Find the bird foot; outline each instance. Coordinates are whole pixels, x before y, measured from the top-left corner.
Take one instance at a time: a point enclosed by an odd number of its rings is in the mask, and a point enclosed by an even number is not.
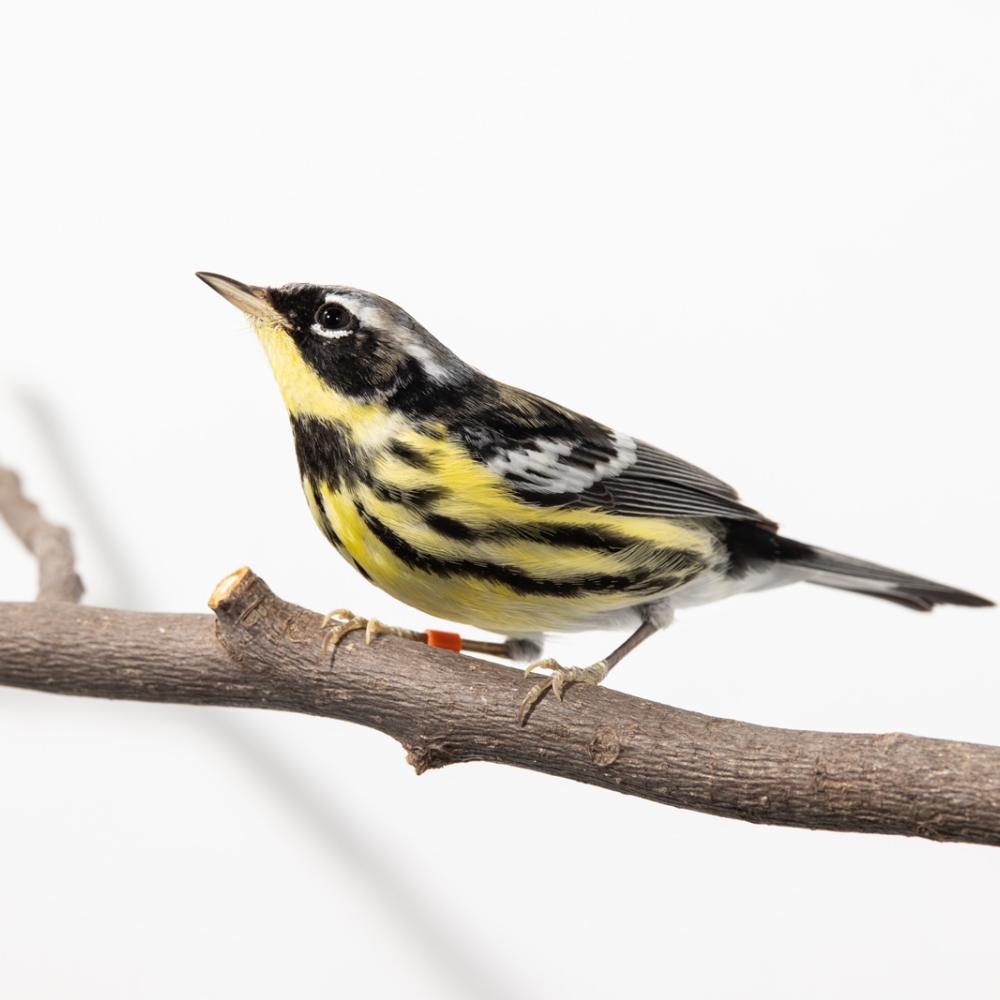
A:
[[[347,634],[364,629],[365,635],[365,644],[369,646],[378,635],[396,635],[401,637],[422,639],[422,633],[414,633],[410,630],[386,625],[375,619],[369,619],[356,615],[350,610],[341,608],[332,611],[324,617],[320,629],[328,629],[323,641],[323,649],[324,653],[336,648]]]
[[[558,701],[562,701],[566,688],[575,683],[598,685],[604,680],[610,670],[610,666],[605,659],[585,668],[564,667],[552,658],[546,658],[530,665],[523,671],[526,678],[538,669],[546,669],[551,671],[550,675],[544,678],[534,685],[522,701],[518,713],[518,723],[523,726],[535,707],[550,689]]]

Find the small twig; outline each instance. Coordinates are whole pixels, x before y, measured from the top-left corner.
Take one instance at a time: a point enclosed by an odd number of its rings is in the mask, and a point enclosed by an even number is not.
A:
[[[0,467],[0,514],[16,535],[37,560],[39,577],[37,602],[63,602],[78,603],[83,593],[83,584],[75,569],[74,553],[70,536],[66,528],[53,524],[45,519],[37,505],[24,496],[19,477],[11,470]]]

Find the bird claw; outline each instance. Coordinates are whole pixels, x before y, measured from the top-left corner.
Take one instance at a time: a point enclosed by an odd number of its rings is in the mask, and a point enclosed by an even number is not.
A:
[[[366,645],[371,645],[375,638],[381,635],[396,635],[411,638],[415,635],[408,630],[388,626],[377,620],[356,615],[350,610],[341,608],[332,611],[324,617],[321,628],[328,629],[323,641],[323,652],[329,652],[331,648],[336,648],[347,634],[364,629],[365,635],[364,640]],[[330,627],[333,622],[337,623]]]
[[[547,692],[551,690],[557,701],[563,701],[566,689],[573,684],[578,683],[597,685],[606,678],[610,668],[606,661],[602,660],[586,668],[564,667],[551,657],[529,665],[524,671],[524,676],[528,678],[536,669],[546,669],[551,671],[550,675],[541,680],[531,688],[520,704],[518,715],[518,723],[523,726],[534,709]]]
[[[338,609],[326,615],[321,625],[322,629],[328,629],[323,640],[323,649],[324,653],[336,648],[349,633],[362,629],[367,631],[369,624],[368,620],[355,614],[347,609]]]
[[[389,634],[398,634],[400,630],[386,625],[375,619],[368,619],[365,628],[365,644],[370,646],[376,636]]]

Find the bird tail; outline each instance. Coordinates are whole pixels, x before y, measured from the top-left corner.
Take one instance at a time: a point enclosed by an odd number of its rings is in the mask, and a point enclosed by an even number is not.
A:
[[[974,607],[991,607],[994,602],[971,593],[872,563],[785,538],[779,537],[779,561],[802,570],[805,581],[822,586],[851,591],[891,601],[916,610],[928,611],[938,604],[947,604]]]

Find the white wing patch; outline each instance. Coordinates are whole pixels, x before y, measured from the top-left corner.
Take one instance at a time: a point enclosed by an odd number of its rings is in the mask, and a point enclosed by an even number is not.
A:
[[[523,448],[499,453],[487,462],[488,467],[499,476],[512,476],[521,484],[541,493],[561,494],[582,493],[603,479],[616,476],[636,462],[637,444],[629,435],[614,433],[610,443],[613,449],[606,459],[595,462],[568,461],[576,446],[571,441],[536,438],[534,444]]]
[[[501,450],[485,461],[488,467],[531,504],[574,503],[580,506],[610,511],[623,516],[674,518],[684,517],[747,520],[777,528],[760,513],[741,503],[735,490],[721,480],[680,459],[621,433],[599,428],[608,436],[602,441],[592,434],[575,442],[561,436],[551,438],[537,437],[515,449]]]

